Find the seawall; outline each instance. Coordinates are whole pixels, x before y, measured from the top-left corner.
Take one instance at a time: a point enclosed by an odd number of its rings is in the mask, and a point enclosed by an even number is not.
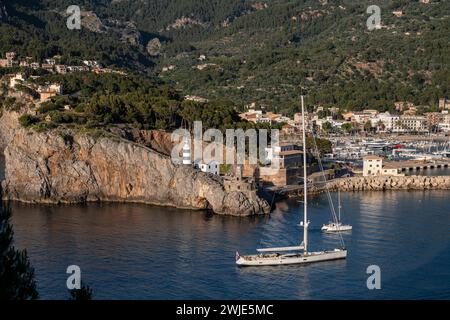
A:
[[[376,176],[372,177],[354,177],[336,179],[327,183],[330,190],[353,191],[373,191],[396,190],[450,190],[450,176]]]

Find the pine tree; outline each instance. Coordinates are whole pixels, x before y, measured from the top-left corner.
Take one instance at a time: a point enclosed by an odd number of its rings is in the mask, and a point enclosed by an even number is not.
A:
[[[13,229],[10,223],[11,211],[10,207],[6,206],[0,204],[0,290],[0,300],[30,300],[38,298],[38,293],[36,287],[36,282],[34,278],[34,270],[30,263],[26,250],[18,250],[13,247]]]
[[[74,300],[81,301],[92,300],[92,290],[89,286],[84,284],[85,283],[81,283],[81,287],[82,288],[78,289],[69,290],[70,296],[69,300]]]

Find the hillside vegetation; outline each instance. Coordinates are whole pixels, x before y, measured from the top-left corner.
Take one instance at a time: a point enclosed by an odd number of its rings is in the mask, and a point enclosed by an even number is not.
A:
[[[420,105],[436,105],[438,99],[448,95],[450,88],[450,1],[439,1],[423,4],[418,1],[376,1],[381,8],[381,29],[369,31],[365,24],[370,15],[365,11],[374,1],[358,0],[338,0],[334,1],[300,0],[247,1],[243,0],[116,0],[78,1],[83,11],[92,13],[81,31],[70,31],[65,26],[65,9],[72,4],[69,0],[49,0],[4,2],[9,17],[2,19],[0,38],[0,51],[15,50],[21,54],[39,57],[61,54],[66,62],[87,58],[97,59],[105,65],[123,68],[145,77],[157,79],[187,94],[196,95],[210,99],[230,100],[241,108],[253,102],[268,109],[291,114],[298,108],[298,97],[301,87],[308,95],[308,103],[327,106],[335,105],[352,111],[370,108],[389,111],[395,101],[410,101]],[[396,17],[392,11],[402,11],[404,16]],[[150,50],[149,41],[158,48]]]

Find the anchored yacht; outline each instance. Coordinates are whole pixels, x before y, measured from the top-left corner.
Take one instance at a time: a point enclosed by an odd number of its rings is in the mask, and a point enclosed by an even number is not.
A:
[[[267,266],[280,265],[301,264],[341,259],[345,259],[347,256],[347,251],[344,247],[323,251],[309,251],[308,242],[308,229],[309,225],[308,216],[308,203],[307,190],[308,190],[306,150],[306,133],[304,101],[303,94],[301,97],[302,113],[303,139],[304,153],[303,160],[304,176],[304,219],[302,224],[304,233],[303,236],[303,241],[299,246],[257,249],[258,254],[252,255],[241,255],[236,251],[236,264],[241,267],[248,266]]]
[[[336,232],[351,231],[353,226],[344,224],[341,221],[341,210],[342,208],[340,196],[340,190],[338,193],[338,218],[336,222],[331,222],[328,224],[322,226],[321,230],[328,233]]]

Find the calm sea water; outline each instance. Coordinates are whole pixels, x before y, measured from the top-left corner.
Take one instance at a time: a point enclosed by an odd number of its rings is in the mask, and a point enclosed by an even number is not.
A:
[[[422,170],[418,171],[406,172],[407,175],[411,175],[428,176],[450,176],[450,168],[442,168],[438,169],[432,169]]]
[[[270,217],[246,218],[211,216],[203,212],[189,211],[140,205],[109,204],[80,206],[37,206],[13,204],[13,218],[16,246],[27,249],[36,272],[40,294],[42,299],[66,299],[68,295],[65,287],[67,266],[75,264],[81,267],[83,280],[93,288],[95,299],[450,299],[450,223],[449,192],[376,192],[342,194],[344,209],[343,221],[353,224],[354,230],[343,237],[350,254],[346,260],[307,265],[252,268],[237,268],[234,262],[235,252],[238,248],[241,253],[253,253],[257,247],[299,244],[303,229],[297,226],[302,217],[298,203],[293,200],[280,203]],[[311,200],[311,249],[330,249],[339,244],[337,236],[320,233],[320,226],[331,218],[325,196],[320,196]],[[366,268],[370,265],[378,265],[381,269],[381,290],[368,291]]]

